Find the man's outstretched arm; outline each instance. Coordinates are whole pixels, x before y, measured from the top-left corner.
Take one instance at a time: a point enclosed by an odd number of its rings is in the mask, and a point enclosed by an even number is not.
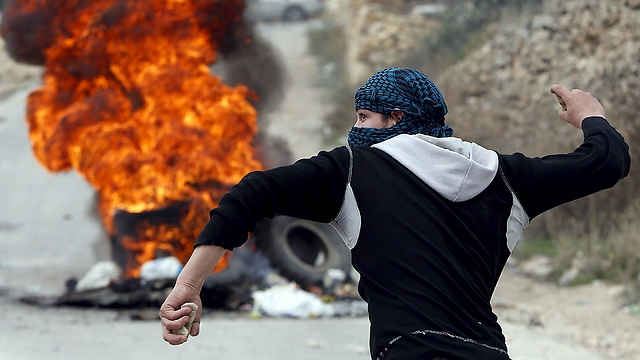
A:
[[[506,176],[530,218],[534,217],[554,207],[614,186],[617,182],[628,175],[630,166],[629,148],[624,139],[609,123],[604,117],[604,109],[598,100],[589,93],[576,89],[570,91],[562,85],[552,85],[551,92],[559,96],[566,105],[566,109],[561,109],[558,114],[562,120],[583,131],[584,135],[584,142],[571,153],[549,155],[542,157],[529,158],[520,153],[500,156],[500,161]]]

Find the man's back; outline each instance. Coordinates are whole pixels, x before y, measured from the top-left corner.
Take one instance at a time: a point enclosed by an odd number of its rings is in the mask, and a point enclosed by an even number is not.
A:
[[[505,340],[490,305],[491,295],[509,254],[506,237],[508,220],[512,205],[512,195],[500,176],[485,179],[484,190],[472,198],[462,202],[453,202],[443,197],[397,160],[381,150],[373,148],[354,148],[352,186],[362,219],[359,240],[352,252],[354,268],[362,274],[359,288],[362,295],[369,303],[372,354],[384,359],[387,348],[394,347],[394,355],[415,359],[457,355],[462,358],[471,355],[507,359]],[[424,168],[429,170],[429,158],[424,158]],[[397,350],[406,344],[411,344],[403,352]]]

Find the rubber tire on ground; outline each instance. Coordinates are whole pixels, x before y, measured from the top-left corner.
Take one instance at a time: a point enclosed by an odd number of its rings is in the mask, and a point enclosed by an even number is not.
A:
[[[283,20],[289,22],[293,22],[302,21],[307,19],[307,14],[302,8],[295,6],[286,9],[283,14]]]
[[[256,245],[266,256],[271,264],[281,275],[303,286],[320,285],[328,269],[339,269],[349,275],[351,267],[351,253],[335,230],[330,225],[284,216],[280,216],[262,221],[254,235],[256,239]]]
[[[247,266],[240,256],[234,256],[232,255],[228,265],[225,269],[219,272],[208,275],[203,285],[203,288],[208,289],[212,289],[218,286],[233,285],[240,283],[242,281],[244,274],[244,268]],[[240,249],[236,250],[240,252]]]

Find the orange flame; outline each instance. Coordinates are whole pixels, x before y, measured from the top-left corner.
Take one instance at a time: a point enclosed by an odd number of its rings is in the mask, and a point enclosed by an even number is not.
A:
[[[136,213],[160,209],[174,203],[187,203],[179,224],[143,224],[136,237],[123,242],[124,247],[135,253],[135,261],[127,266],[126,275],[138,277],[140,264],[154,258],[158,251],[164,251],[185,262],[191,254],[195,238],[208,219],[208,210],[214,207],[223,193],[248,172],[262,168],[250,143],[257,130],[255,109],[248,101],[249,90],[245,86],[229,87],[211,74],[208,65],[217,59],[211,30],[203,28],[198,20],[198,8],[204,0],[158,0],[138,1],[98,0],[94,1],[66,0],[54,23],[55,38],[46,51],[46,70],[41,88],[31,93],[27,103],[27,118],[33,149],[38,160],[50,171],[76,170],[98,191],[100,202],[99,210],[107,231],[113,233],[113,215],[119,210]],[[18,0],[26,11],[37,5],[37,0]],[[226,16],[228,23],[239,20],[239,13],[227,9],[231,16]],[[219,4],[233,2],[241,12],[242,1],[226,1]]]

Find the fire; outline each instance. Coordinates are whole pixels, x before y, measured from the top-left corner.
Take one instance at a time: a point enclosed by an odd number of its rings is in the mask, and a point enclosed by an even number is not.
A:
[[[48,170],[56,172],[74,169],[98,191],[100,212],[106,231],[114,233],[113,215],[119,211],[138,213],[161,209],[176,203],[181,204],[179,224],[142,222],[134,238],[128,237],[122,244],[136,256],[126,269],[127,276],[139,276],[140,265],[162,252],[175,256],[184,263],[191,253],[195,238],[208,219],[208,210],[214,207],[223,193],[248,172],[262,168],[250,143],[257,130],[255,109],[246,98],[252,94],[245,86],[229,87],[211,74],[208,65],[216,60],[216,43],[230,25],[239,20],[243,6],[242,1],[216,0],[149,0],[143,1],[87,0],[44,1],[40,0],[17,0],[6,9],[5,15],[47,10],[55,13],[45,49],[45,70],[43,86],[30,94],[27,103],[27,122],[35,156]]]

